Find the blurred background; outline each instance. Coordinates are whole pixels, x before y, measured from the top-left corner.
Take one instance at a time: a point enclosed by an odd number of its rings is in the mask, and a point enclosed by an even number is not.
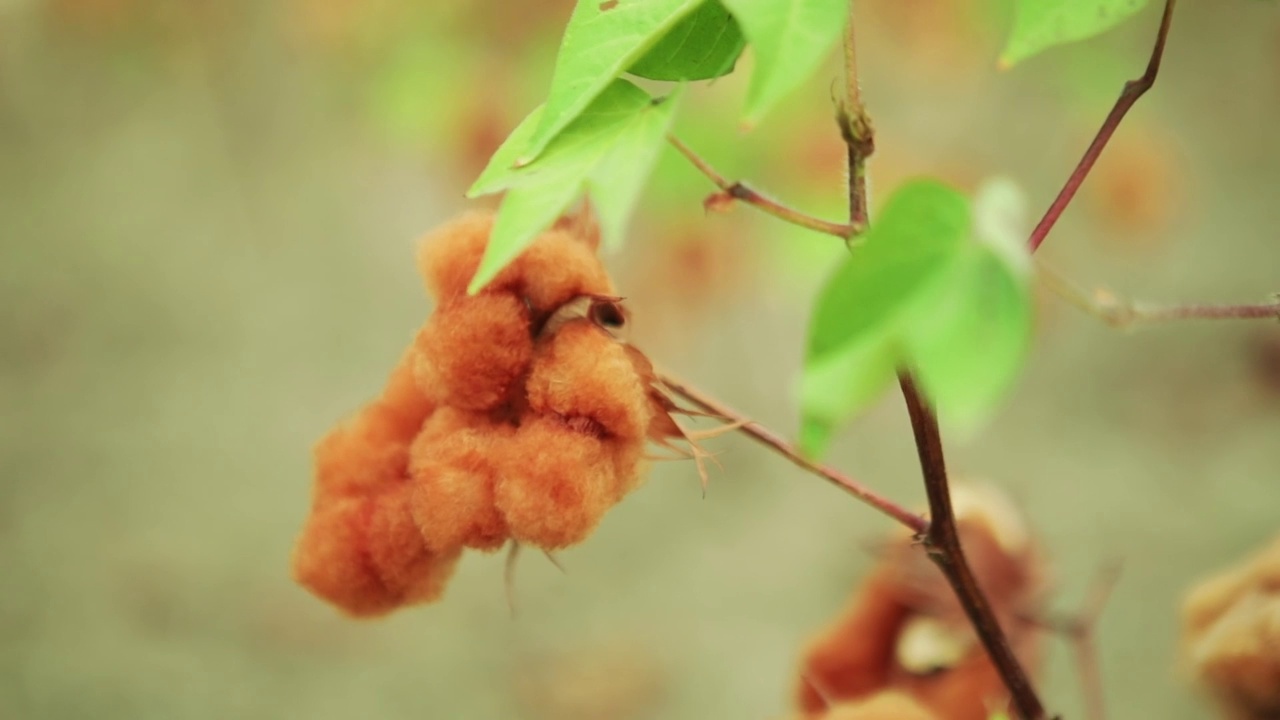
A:
[[[711,441],[722,463],[704,500],[691,463],[662,463],[586,544],[563,553],[564,575],[534,553],[518,566],[518,618],[505,607],[501,556],[467,556],[442,602],[372,622],[348,621],[289,581],[287,557],[308,507],[311,444],[373,394],[429,310],[412,262],[414,238],[467,207],[462,194],[498,142],[544,95],[569,0],[488,3],[396,0],[0,0],[0,719],[32,718],[782,718],[802,644],[846,602],[890,521],[736,436]],[[1211,322],[1119,333],[1045,294],[1034,355],[1013,396],[985,433],[949,444],[956,473],[991,480],[1017,499],[1053,557],[1057,605],[1069,610],[1104,563],[1121,560],[1124,573],[1099,629],[1106,694],[1117,717],[1210,718],[1176,666],[1177,607],[1191,583],[1258,546],[1280,526],[1280,325]],[[1079,282],[1140,299],[1257,302],[1280,289],[1280,133],[1280,5],[1234,0],[1180,6],[1160,82],[1132,113],[1042,252],[1048,264]],[[1037,214],[1051,201],[1125,80],[1142,72],[1159,13],[1153,6],[1117,31],[998,73],[994,63],[1012,15],[1008,0],[865,0],[858,9],[864,92],[878,130],[871,191],[879,199],[906,176],[931,173],[969,190],[994,173],[1018,179]],[[706,217],[700,205],[711,186],[668,150],[633,225],[629,248],[608,260],[636,318],[635,339],[656,361],[789,435],[798,426],[795,392],[808,308],[840,245],[741,208]],[[843,151],[832,120],[833,63],[751,134],[737,129],[750,52],[735,75],[688,94],[676,130],[720,169],[812,212],[840,217]],[[924,500],[907,419],[895,394],[839,436],[830,460],[890,496],[916,506]],[[1079,718],[1082,705],[1068,655],[1056,645],[1041,681],[1051,709]]]

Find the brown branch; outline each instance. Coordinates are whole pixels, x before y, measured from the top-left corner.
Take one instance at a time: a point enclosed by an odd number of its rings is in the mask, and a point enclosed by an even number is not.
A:
[[[1116,564],[1107,569],[1097,578],[1081,610],[1074,619],[1070,636],[1087,709],[1087,717],[1091,720],[1106,720],[1105,696],[1097,650],[1095,632],[1097,621],[1119,578],[1120,565]]]
[[[930,507],[930,522],[922,537],[929,557],[939,568],[955,593],[979,638],[1009,691],[1018,714],[1025,720],[1043,720],[1045,712],[1025,670],[1015,655],[963,553],[951,500],[944,455],[937,418],[918,392],[909,371],[900,368],[899,381],[911,420]],[[841,112],[840,127],[848,152],[850,224],[867,226],[867,206],[865,170],[867,157],[874,149],[872,130],[858,87],[854,24],[854,0],[850,0],[844,47],[847,92]]]
[[[1091,720],[1106,720],[1105,698],[1096,645],[1096,628],[1098,620],[1119,578],[1120,564],[1112,563],[1102,569],[1094,581],[1080,609],[1074,615],[1051,618],[1024,618],[1031,623],[1064,636],[1072,648],[1086,704],[1086,716]]]
[[[930,558],[941,571],[955,592],[970,622],[1009,691],[1018,714],[1025,720],[1040,720],[1045,717],[1044,708],[1030,682],[1029,677],[1014,653],[966,559],[961,544],[951,500],[940,433],[936,417],[917,390],[909,373],[901,372],[899,381],[911,421],[923,474],[930,510],[930,523],[924,538],[924,545]]]
[[[1097,289],[1090,293],[1040,262],[1037,269],[1046,286],[1069,303],[1115,328],[1124,329],[1137,325],[1187,320],[1256,319],[1280,319],[1280,295],[1268,303],[1226,305],[1210,304],[1158,305],[1139,303],[1119,297],[1105,289]]]
[[[863,228],[859,225],[834,223],[811,216],[765,197],[741,182],[727,180],[694,151],[676,136],[669,134],[667,140],[672,145],[719,188],[722,192],[711,196],[703,203],[705,207],[712,208],[722,203],[735,200],[743,202],[786,222],[847,240],[859,234]]]
[[[805,458],[797,448],[774,432],[699,390],[663,374],[659,379],[669,389],[705,411],[740,425],[739,430],[753,439],[771,449],[801,468],[822,478],[892,518],[918,534],[923,533],[929,524],[923,517],[882,496],[850,477],[830,467]]]
[[[866,185],[866,163],[875,148],[873,127],[861,99],[855,41],[854,0],[850,0],[844,39],[844,64],[846,87],[845,101],[838,114],[838,121],[847,150],[847,161],[849,173],[848,195],[850,204],[850,222],[852,226],[865,229],[869,221]]]
[[[1028,244],[1031,252],[1035,252],[1043,242],[1076,193],[1125,115],[1138,99],[1152,87],[1157,76],[1163,54],[1176,0],[1166,0],[1158,34],[1146,69],[1142,76],[1126,83],[1120,96],[1107,116],[1095,137],[1049,208],[1029,237]]]

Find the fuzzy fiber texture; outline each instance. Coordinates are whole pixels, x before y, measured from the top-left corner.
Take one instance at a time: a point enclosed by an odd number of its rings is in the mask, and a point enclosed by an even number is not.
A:
[[[431,602],[440,598],[464,548],[492,552],[512,540],[553,551],[585,540],[607,511],[638,485],[645,440],[662,436],[672,424],[652,386],[652,371],[642,354],[613,336],[612,327],[623,316],[610,279],[596,255],[598,235],[580,221],[563,221],[542,235],[478,294],[468,296],[465,288],[479,265],[493,224],[491,215],[464,215],[427,236],[422,243],[418,266],[437,305],[391,374],[381,395],[322,439],[316,449],[311,511],[292,556],[294,578],[307,589],[353,616],[378,616],[406,605]],[[595,316],[611,318],[607,328]],[[601,302],[609,312],[595,312]]]

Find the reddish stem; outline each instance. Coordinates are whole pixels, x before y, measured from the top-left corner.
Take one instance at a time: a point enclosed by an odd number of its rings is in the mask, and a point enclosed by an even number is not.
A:
[[[796,447],[763,425],[750,420],[740,413],[698,390],[667,376],[659,377],[664,386],[706,411],[736,424],[741,423],[740,430],[758,442],[770,448],[796,465],[827,480],[838,487],[897,521],[918,534],[924,533],[929,523],[921,516],[884,497],[852,478],[828,466],[816,463],[804,457]]]
[[[1121,94],[1091,143],[1053,202],[1031,234],[1027,243],[1032,253],[1038,249],[1069,204],[1120,123],[1134,103],[1153,86],[1160,66],[1176,0],[1166,0],[1158,35],[1146,69],[1142,76],[1126,83]]]

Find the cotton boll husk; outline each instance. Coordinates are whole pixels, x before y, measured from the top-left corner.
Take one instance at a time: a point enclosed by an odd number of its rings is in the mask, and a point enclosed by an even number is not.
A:
[[[487,293],[481,295],[448,301],[430,317],[417,336],[414,346],[417,352],[416,377],[419,386],[425,389],[435,403],[470,410],[489,410],[507,403],[534,354],[528,309],[518,297],[509,293]]]
[[[495,504],[496,463],[498,454],[505,452],[504,443],[514,436],[515,428],[504,422],[491,420],[486,416],[443,407],[427,423],[411,450],[412,513],[426,546],[439,552],[462,546],[487,551],[497,550],[508,538],[506,524]]]

